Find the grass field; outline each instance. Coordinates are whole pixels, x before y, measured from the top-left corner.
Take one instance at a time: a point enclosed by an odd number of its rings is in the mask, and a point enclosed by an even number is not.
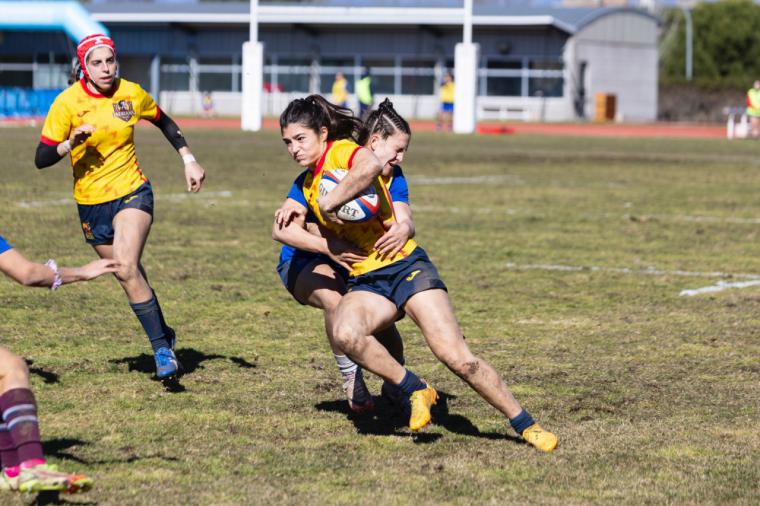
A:
[[[760,147],[752,142],[598,139],[547,137],[466,137],[416,134],[405,162],[420,244],[427,250],[446,280],[469,345],[498,369],[526,408],[561,439],[556,453],[543,454],[517,440],[500,415],[434,359],[411,321],[401,321],[409,365],[444,393],[430,428],[414,436],[380,399],[375,416],[350,416],[322,329],[321,313],[294,303],[274,272],[278,251],[270,236],[271,216],[297,172],[274,131],[253,135],[221,130],[186,130],[192,149],[209,174],[204,194],[185,196],[181,163],[158,131],[147,128],[136,132],[141,165],[153,182],[157,200],[156,221],[143,259],[170,324],[179,331],[178,354],[188,371],[173,392],[154,381],[150,348],[117,283],[111,279],[65,287],[54,294],[0,282],[0,342],[32,361],[46,450],[56,464],[92,474],[98,482],[91,493],[62,501],[95,504],[612,504],[760,504],[760,285],[679,297],[681,290],[760,279],[760,198]],[[70,190],[70,172],[65,162],[39,173],[33,166],[37,129],[0,130],[0,233],[29,257],[42,262],[53,255],[63,265],[83,263],[95,255],[83,242]],[[381,381],[370,376],[368,383],[377,394]],[[14,504],[19,500],[6,494],[0,504]]]

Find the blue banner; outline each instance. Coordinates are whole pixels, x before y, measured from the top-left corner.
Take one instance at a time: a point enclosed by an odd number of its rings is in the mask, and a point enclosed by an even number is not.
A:
[[[56,97],[62,90],[57,89],[49,90],[38,90],[14,87],[0,87],[0,119],[5,118],[19,118],[45,116]]]

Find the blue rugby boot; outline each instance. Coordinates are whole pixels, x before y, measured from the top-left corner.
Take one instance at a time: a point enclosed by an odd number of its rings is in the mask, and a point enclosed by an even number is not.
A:
[[[178,374],[180,367],[180,365],[172,349],[164,347],[157,349],[154,355],[157,369],[156,375],[158,379],[166,379]]]

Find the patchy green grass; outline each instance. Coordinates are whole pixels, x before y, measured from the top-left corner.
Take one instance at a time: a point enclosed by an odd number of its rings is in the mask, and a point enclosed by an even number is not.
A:
[[[186,197],[180,161],[157,131],[148,128],[137,131],[139,158],[157,193],[156,221],[143,259],[170,322],[178,331],[179,356],[189,370],[174,393],[153,380],[149,347],[117,284],[111,279],[67,287],[54,294],[0,282],[1,342],[32,361],[46,451],[60,466],[93,474],[98,484],[91,493],[65,501],[105,504],[415,504],[760,503],[760,344],[760,286],[680,297],[681,290],[760,277],[760,218],[758,145],[748,142],[415,135],[406,163],[419,237],[446,280],[470,346],[499,370],[524,405],[561,439],[555,454],[542,454],[516,440],[500,415],[436,361],[409,320],[401,321],[409,365],[445,393],[429,429],[413,436],[379,399],[376,416],[349,416],[318,311],[296,304],[274,273],[278,248],[270,239],[271,216],[297,172],[275,133],[187,130],[192,148],[210,176],[203,194]],[[38,130],[6,128],[0,132],[0,232],[26,255],[42,262],[52,255],[63,265],[81,264],[94,256],[82,239],[65,163],[37,174],[32,163]],[[372,376],[369,386],[378,393],[380,382]],[[17,501],[5,494],[0,503]]]

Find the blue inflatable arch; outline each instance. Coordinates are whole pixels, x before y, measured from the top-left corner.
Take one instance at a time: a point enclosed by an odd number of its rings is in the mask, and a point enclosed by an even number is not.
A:
[[[76,1],[0,1],[0,30],[28,30],[32,31],[47,30],[64,30],[76,43],[83,38],[94,33],[109,35],[107,28],[92,18],[88,11]]]

